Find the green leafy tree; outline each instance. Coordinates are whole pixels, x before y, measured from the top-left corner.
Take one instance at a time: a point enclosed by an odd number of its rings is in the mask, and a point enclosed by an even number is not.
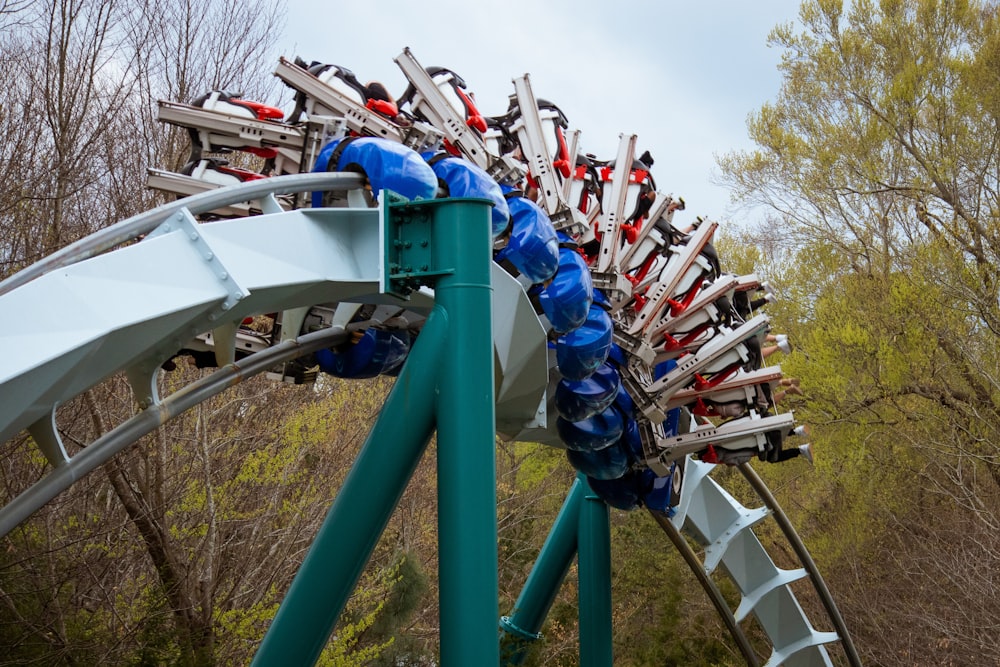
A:
[[[800,377],[806,398],[795,404],[798,419],[812,423],[819,475],[806,477],[780,466],[765,473],[797,500],[790,504],[832,579],[867,659],[886,664],[958,664],[997,660],[993,645],[986,639],[995,597],[967,564],[992,569],[998,563],[982,546],[992,544],[998,517],[1000,409],[997,287],[1000,274],[1000,208],[998,140],[1000,29],[997,4],[943,0],[902,0],[842,2],[808,0],[802,4],[799,26],[779,26],[771,41],[783,49],[781,93],[752,116],[748,127],[757,149],[727,156],[720,162],[737,198],[770,209],[771,223],[755,232],[762,248],[779,247],[766,269],[787,299],[777,304],[775,322],[792,336],[797,351],[782,361],[783,372]]]

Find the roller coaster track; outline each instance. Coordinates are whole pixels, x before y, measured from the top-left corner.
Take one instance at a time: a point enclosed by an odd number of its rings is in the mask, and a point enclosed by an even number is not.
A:
[[[313,190],[357,190],[363,183],[357,174],[325,173],[277,177],[209,191],[158,208],[98,232],[0,283],[0,314],[5,322],[0,344],[15,352],[0,358],[0,443],[26,429],[51,466],[46,476],[0,509],[0,536],[5,535],[66,488],[163,423],[231,385],[290,360],[347,340],[351,326],[342,324],[283,341],[237,360],[235,350],[237,323],[251,315],[335,303],[399,303],[385,291],[385,209],[354,208],[285,210],[278,201],[280,195]],[[832,665],[825,645],[839,640],[851,665],[860,664],[845,625],[807,552],[765,486],[746,463],[739,467],[766,504],[762,509],[746,509],[707,475],[712,466],[687,458],[675,516],[651,512],[695,572],[725,621],[748,664],[760,664],[739,623],[753,614],[774,647],[766,665]],[[493,265],[494,359],[498,374],[497,425],[507,432],[544,425],[548,371],[545,332],[519,283]],[[126,373],[142,411],[70,456],[62,442],[55,416],[58,406],[120,371]],[[158,396],[155,380],[161,365],[194,337],[205,332],[212,332],[220,370],[167,397]],[[804,566],[798,570],[783,570],[774,565],[751,528],[769,515],[778,521]],[[791,582],[811,578],[836,630],[831,632],[815,631],[791,590]],[[199,225],[196,215],[256,199],[262,215]],[[734,580],[742,596],[738,609],[730,612],[709,574],[719,566]],[[405,307],[426,312],[435,306],[434,291],[425,288],[413,293]],[[700,562],[682,532],[704,550]]]
[[[850,665],[861,665],[860,660],[844,621],[817,567],[786,516],[764,482],[749,464],[743,462],[739,469],[763,503],[762,507],[751,509],[741,504],[709,475],[714,466],[688,458],[685,462],[683,490],[673,517],[654,511],[649,511],[692,570],[712,602],[748,664],[760,664],[741,623],[753,615],[773,647],[765,667],[833,665],[825,645],[840,641]],[[753,531],[753,526],[772,516],[802,564],[801,568],[790,570],[778,568]],[[791,588],[792,583],[806,579],[812,583],[835,630],[822,633],[814,629]],[[741,596],[737,610],[731,610],[711,575],[720,567],[736,586]],[[684,535],[702,549],[701,559]]]

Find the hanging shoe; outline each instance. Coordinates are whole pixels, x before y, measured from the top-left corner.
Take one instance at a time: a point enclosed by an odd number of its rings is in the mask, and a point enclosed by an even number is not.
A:
[[[812,449],[811,444],[807,443],[798,447],[799,455],[807,460],[811,464],[809,465],[814,465],[814,461]]]
[[[792,349],[791,345],[786,338],[784,339],[779,339],[777,342],[777,346],[780,351],[787,355],[791,353]]]

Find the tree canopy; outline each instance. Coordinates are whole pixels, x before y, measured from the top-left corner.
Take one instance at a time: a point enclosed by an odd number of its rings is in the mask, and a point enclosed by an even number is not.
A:
[[[995,3],[957,0],[807,1],[802,4],[799,23],[776,27],[771,42],[782,49],[783,83],[778,98],[751,115],[747,126],[757,148],[724,156],[719,162],[737,200],[769,210],[769,219],[740,240],[776,249],[760,269],[779,284],[786,300],[778,305],[778,321],[799,345],[782,369],[800,376],[807,395],[796,414],[813,423],[820,476],[794,482],[796,498],[805,492],[802,513],[844,591],[859,646],[879,664],[960,664],[998,659],[989,631],[997,610],[985,598],[996,599],[979,573],[996,568],[995,541],[1000,483],[1000,430],[998,281],[1000,277],[1000,14]]]

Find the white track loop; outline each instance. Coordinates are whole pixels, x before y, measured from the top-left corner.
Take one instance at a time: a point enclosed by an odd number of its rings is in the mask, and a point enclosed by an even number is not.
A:
[[[0,357],[0,442],[32,424],[46,424],[56,406],[116,372],[126,369],[151,381],[157,367],[197,334],[235,323],[249,315],[280,311],[292,307],[343,301],[377,302],[390,297],[379,295],[380,241],[377,209],[315,209],[283,212],[200,225],[195,223],[190,210],[176,207],[142,242],[51,270],[0,296],[0,310],[7,325],[0,334],[0,343],[13,353]],[[428,306],[431,299],[417,295],[411,306]],[[139,396],[140,403],[156,402],[155,395]],[[91,247],[101,245],[92,236]]]
[[[355,174],[310,174],[274,178],[207,192],[161,207],[93,234],[0,284],[0,316],[7,324],[0,339],[13,353],[0,358],[0,444],[26,427],[52,467],[45,477],[0,510],[0,535],[4,534],[53,497],[135,440],[201,400],[250,375],[345,339],[343,326],[283,342],[233,364],[161,401],[155,389],[159,366],[199,334],[212,330],[216,346],[224,345],[223,336],[233,337],[238,323],[246,316],[324,304],[389,302],[419,311],[433,306],[433,290],[421,289],[404,301],[381,293],[382,264],[381,209],[357,208],[281,210],[272,195],[314,189],[358,188],[362,180]],[[498,425],[516,433],[525,424],[543,423],[547,376],[545,332],[519,283],[493,264],[494,312]],[[144,410],[70,458],[62,444],[55,421],[56,407],[124,369]],[[252,198],[265,198],[264,215],[198,225],[193,215]]]
[[[777,567],[752,530],[753,525],[781,510],[776,506],[751,509],[742,505],[708,475],[715,465],[699,462],[689,457],[685,461],[682,492],[671,524],[694,539],[704,550],[702,567],[707,575],[721,566],[741,592],[741,601],[733,616],[737,624],[752,613],[772,643],[772,653],[765,667],[827,667],[833,664],[824,645],[842,639],[838,632],[821,632],[814,629],[791,588],[790,583],[811,576],[818,590],[825,591],[825,585],[814,568],[784,570]],[[850,654],[854,651],[848,639],[844,649]],[[843,625],[838,613],[833,620],[835,625]]]

